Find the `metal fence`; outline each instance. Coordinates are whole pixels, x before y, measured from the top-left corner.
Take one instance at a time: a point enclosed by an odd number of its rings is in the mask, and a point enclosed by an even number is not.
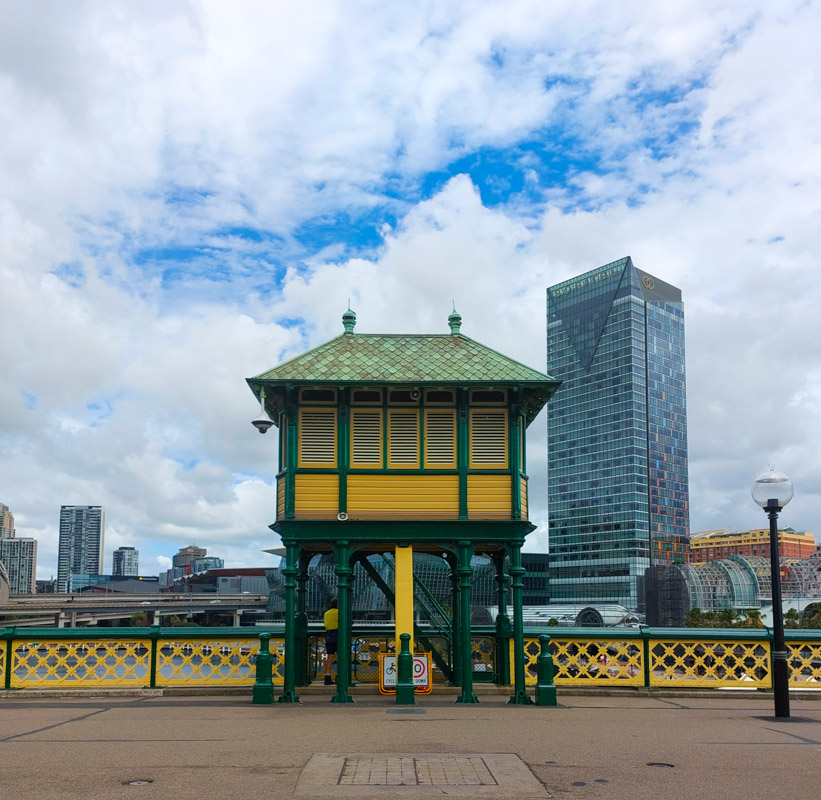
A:
[[[254,685],[259,628],[160,628],[0,629],[0,675],[4,689],[89,687],[214,687]],[[550,635],[556,686],[657,687],[680,688],[772,688],[771,660],[772,634],[769,629],[551,628],[527,631],[524,644],[526,684],[535,685],[540,633]],[[379,652],[395,652],[395,640],[391,627],[354,627],[351,653],[353,681],[366,684],[378,682]],[[821,632],[809,630],[787,632],[791,688],[821,688]],[[497,675],[495,631],[474,626],[472,641],[473,674],[476,681],[496,681]],[[324,669],[324,634],[315,630],[308,638],[308,680],[314,679]],[[274,684],[283,684],[284,630],[279,626],[270,629]],[[428,641],[447,662],[451,657],[449,641],[431,632]],[[434,664],[434,682],[446,682],[445,675]],[[510,641],[510,663],[515,659]]]

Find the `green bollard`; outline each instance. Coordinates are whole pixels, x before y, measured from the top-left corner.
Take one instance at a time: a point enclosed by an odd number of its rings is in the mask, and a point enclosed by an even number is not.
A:
[[[413,673],[413,657],[410,651],[410,634],[403,632],[400,636],[400,651],[397,660],[396,705],[415,705],[415,700]]]
[[[537,659],[537,682],[536,693],[538,706],[557,706],[557,692],[553,680],[554,672],[553,659],[550,650],[550,637],[542,634],[539,638],[540,646],[540,654]]]
[[[260,643],[259,651],[256,658],[256,675],[253,690],[252,704],[272,704],[274,700],[274,691],[272,679],[272,670],[273,658],[269,650],[270,633],[261,633],[259,637]]]

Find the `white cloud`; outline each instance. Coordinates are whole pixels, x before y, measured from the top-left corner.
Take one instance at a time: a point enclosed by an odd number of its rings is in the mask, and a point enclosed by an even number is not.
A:
[[[548,3],[418,4],[410,8],[346,3],[294,6],[181,2],[110,7],[83,2],[35,16],[27,3],[5,3],[0,14],[0,230],[0,494],[18,518],[18,534],[38,537],[42,575],[55,572],[57,519],[60,503],[103,503],[114,542],[138,546],[144,563],[162,565],[177,548],[194,540],[231,564],[259,564],[272,544],[274,441],[251,430],[254,402],[242,379],[337,333],[349,296],[363,331],[444,331],[453,298],[469,335],[538,368],[543,366],[545,286],[629,253],[641,267],[683,288],[687,316],[692,516],[694,528],[764,524],[745,493],[755,472],[772,460],[794,476],[799,490],[784,522],[819,530],[819,396],[817,252],[821,191],[818,10],[814,4],[598,4]],[[420,201],[419,181],[457,158],[525,142],[541,149],[515,153],[530,169],[524,193],[490,209],[467,175],[437,177],[442,189]],[[312,250],[294,237],[300,223],[348,214],[384,206],[397,218],[374,251],[350,259],[346,230]],[[544,418],[534,424],[530,437],[531,507],[537,523],[546,517]],[[149,250],[166,247],[198,247],[177,278]],[[540,166],[541,150],[576,164],[556,183]],[[261,241],[224,231],[244,226],[266,234]]]

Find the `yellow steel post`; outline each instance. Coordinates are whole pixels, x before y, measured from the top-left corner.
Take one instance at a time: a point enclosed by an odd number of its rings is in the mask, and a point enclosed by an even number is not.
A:
[[[396,545],[395,550],[395,637],[397,644],[397,653],[401,634],[406,633],[410,635],[410,653],[414,654],[414,597],[413,574],[413,548],[409,545]]]

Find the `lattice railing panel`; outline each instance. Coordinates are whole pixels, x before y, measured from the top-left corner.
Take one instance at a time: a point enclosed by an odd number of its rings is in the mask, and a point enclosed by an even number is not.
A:
[[[732,641],[710,640],[686,641],[650,640],[650,686],[706,687],[727,686],[757,688],[771,688],[770,666],[770,644],[765,641]]]
[[[802,642],[786,643],[789,654],[788,661],[790,669],[790,678],[789,685],[794,688],[821,688],[821,642]]]
[[[600,638],[585,640],[555,638],[551,637],[550,644],[554,667],[554,681],[556,685],[598,685],[643,686],[642,642]],[[537,683],[537,659],[540,653],[540,645],[537,639],[525,638],[525,660],[526,682],[529,686]]]
[[[78,686],[124,686],[135,687],[148,685],[150,677],[150,639],[106,641],[87,639],[84,640],[15,641],[12,646],[12,667],[11,688]]]
[[[255,664],[260,642],[256,639],[210,639],[206,640],[161,638],[157,641],[157,686],[176,686],[253,685],[255,678]],[[273,682],[281,684],[283,680],[281,668],[284,662],[284,640],[271,638],[270,650],[273,657],[272,672]]]

